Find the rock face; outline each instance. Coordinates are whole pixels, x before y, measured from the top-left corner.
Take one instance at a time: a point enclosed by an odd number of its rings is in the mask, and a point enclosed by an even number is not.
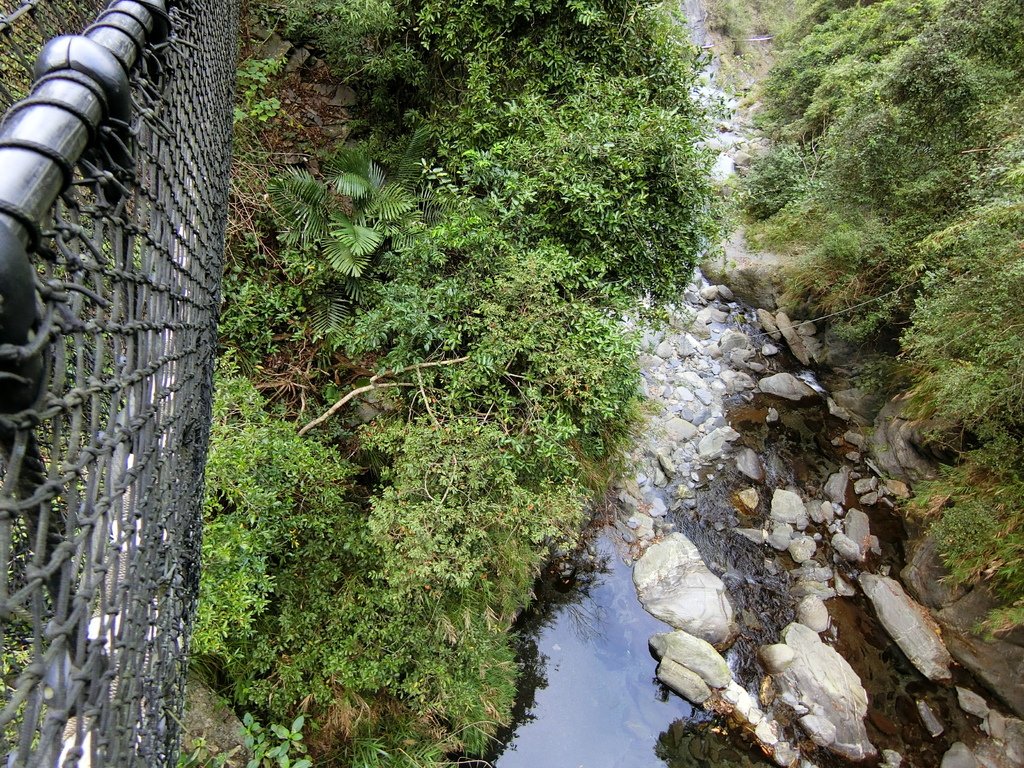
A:
[[[674,533],[649,548],[635,565],[633,579],[641,602],[649,613],[674,627],[685,631],[714,645],[724,645],[735,636],[737,630],[734,617],[734,610],[722,581],[708,569],[695,545],[681,533]]]
[[[962,597],[967,591],[961,587],[951,586],[948,582],[949,571],[941,561],[937,552],[935,541],[931,536],[925,536],[908,543],[909,554],[907,564],[901,572],[901,579],[915,597],[927,607],[937,609]]]
[[[794,709],[802,725],[815,743],[851,760],[862,760],[877,753],[868,738],[864,720],[867,710],[867,695],[858,676],[846,661],[832,648],[822,643],[817,633],[801,624],[794,623],[787,626],[782,635],[783,641],[794,653],[794,658],[775,679],[782,700]]]
[[[918,670],[932,680],[943,681],[951,678],[949,667],[952,660],[939,635],[939,628],[924,609],[907,595],[900,584],[893,579],[872,574],[865,574],[860,577],[861,586],[874,607],[879,619],[890,635]]]
[[[242,724],[233,711],[222,703],[216,693],[192,675],[188,681],[186,697],[186,710],[183,722],[182,745],[183,754],[190,753],[199,739],[213,757],[226,757],[225,768],[240,768],[248,763],[249,754],[243,745],[244,730]]]
[[[934,477],[936,469],[922,454],[919,449],[922,442],[919,423],[904,417],[905,401],[898,399],[894,399],[885,405],[877,415],[869,445],[872,456],[887,475],[902,480],[918,480]]]
[[[1024,685],[1020,685],[1024,677],[1024,648],[1018,643],[1000,639],[988,641],[972,632],[993,604],[991,597],[977,586],[964,597],[943,609],[937,614],[936,618],[943,630],[943,636],[953,657],[976,676],[988,689],[1004,702],[1019,716],[1024,717]]]
[[[759,388],[764,393],[791,400],[797,401],[805,398],[818,396],[815,390],[805,383],[791,374],[783,372],[762,378],[759,383]]]
[[[669,660],[685,667],[696,674],[710,687],[723,688],[731,681],[731,672],[725,660],[710,643],[681,630],[673,632],[653,635],[649,641],[652,650],[662,661]]]

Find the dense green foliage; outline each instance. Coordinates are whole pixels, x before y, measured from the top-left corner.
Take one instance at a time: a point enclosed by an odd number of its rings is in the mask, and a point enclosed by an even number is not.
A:
[[[517,670],[506,633],[549,555],[575,544],[589,498],[602,492],[628,438],[638,407],[635,346],[616,318],[640,293],[669,294],[686,282],[710,230],[705,157],[693,147],[704,119],[689,97],[696,59],[681,29],[657,7],[628,0],[557,2],[301,0],[284,7],[253,3],[256,20],[307,42],[361,98],[362,145],[316,148],[317,165],[297,170],[275,169],[272,140],[303,143],[302,112],[267,117],[270,135],[256,130],[275,92],[260,78],[272,65],[248,65],[241,118],[233,236],[225,279],[222,359],[208,482],[206,560],[196,649],[203,665],[235,702],[279,723],[307,711],[318,729],[309,738],[323,765],[432,765],[456,750],[480,755],[511,707]],[[365,394],[298,435],[300,425],[360,387]]]
[[[989,620],[993,629],[1024,623],[1024,310],[1019,299],[1024,267],[1024,123],[1024,17],[1016,0],[884,0],[872,3],[844,0],[809,1],[767,85],[765,127],[777,141],[777,149],[756,166],[747,189],[747,208],[761,242],[800,253],[802,261],[795,275],[799,292],[809,294],[821,310],[857,309],[843,319],[847,332],[865,338],[880,334],[899,338],[902,348],[899,384],[912,388],[917,412],[966,435],[960,464],[920,494],[940,518],[935,529],[947,561],[959,581],[987,580],[1006,602]]]

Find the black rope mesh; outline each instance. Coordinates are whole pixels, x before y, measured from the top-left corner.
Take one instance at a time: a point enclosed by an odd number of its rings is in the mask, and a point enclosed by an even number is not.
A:
[[[176,758],[191,622],[197,593],[203,471],[207,443],[230,158],[230,138],[238,11],[234,0],[182,0],[169,3],[170,38],[146,48],[131,73],[133,117],[129,125],[106,125],[74,169],[73,183],[56,202],[32,257],[41,318],[32,340],[22,348],[0,344],[0,363],[22,360],[42,348],[47,365],[46,389],[30,409],[12,411],[0,404],[0,629],[0,667],[7,696],[0,718],[0,758],[10,766],[172,766]],[[79,34],[106,3],[77,0],[0,1],[0,105],[4,110],[29,93],[31,68],[41,45],[55,34]]]

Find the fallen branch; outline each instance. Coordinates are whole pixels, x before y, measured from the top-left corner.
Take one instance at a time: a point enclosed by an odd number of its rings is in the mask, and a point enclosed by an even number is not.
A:
[[[381,379],[394,377],[414,371],[418,374],[422,369],[460,363],[468,360],[468,356],[454,359],[424,362],[412,365],[394,372],[388,372],[374,375],[367,385],[354,389],[336,402],[326,411],[318,417],[301,428],[298,433],[301,436],[328,420],[354,398],[369,391],[391,387],[411,387],[416,385],[411,383],[391,381],[381,382]]]

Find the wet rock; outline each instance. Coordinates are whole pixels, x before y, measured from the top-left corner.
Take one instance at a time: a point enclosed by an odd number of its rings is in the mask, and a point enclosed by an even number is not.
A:
[[[686,667],[670,660],[664,660],[658,665],[656,675],[660,681],[678,694],[694,704],[703,704],[711,695],[711,690],[703,680],[697,674]]]
[[[733,291],[726,285],[716,285],[719,295],[724,301],[731,302],[735,297]]]
[[[813,539],[807,536],[802,535],[793,538],[790,542],[787,548],[791,556],[796,563],[803,563],[813,558],[817,547]]]
[[[817,596],[809,595],[800,600],[797,606],[797,619],[800,623],[818,633],[824,632],[830,626],[830,617],[824,602]]]
[[[792,662],[795,658],[795,651],[786,644],[780,643],[778,644],[766,645],[761,647],[758,652],[759,657],[766,670],[771,674],[778,674],[785,670]]]
[[[783,632],[783,640],[794,652],[794,660],[775,678],[782,700],[794,709],[798,716],[811,715],[829,722],[829,727],[814,719],[807,725],[809,736],[822,746],[850,760],[861,760],[877,752],[868,739],[864,720],[867,710],[867,695],[858,676],[846,661],[832,648],[822,643],[818,633],[798,623],[788,625]]]
[[[778,347],[770,343],[767,343],[762,346],[761,350],[761,354],[766,357],[777,355],[780,351]]]
[[[879,395],[857,388],[849,388],[851,389],[833,391],[831,395],[837,405],[855,415],[867,423],[872,422],[881,405]]]
[[[783,372],[760,379],[758,386],[763,393],[795,401],[806,398],[818,396],[816,392],[807,384],[789,373]]]
[[[901,768],[903,760],[902,756],[896,751],[889,749],[884,749],[882,752],[883,762],[879,768]]]
[[[737,453],[735,459],[737,469],[745,476],[756,482],[760,482],[764,480],[765,474],[764,467],[760,458],[754,450],[750,448],[742,448]]]
[[[753,488],[748,488],[738,492],[737,497],[746,509],[752,511],[756,510],[759,502],[759,496],[757,490]]]
[[[684,630],[715,645],[722,645],[733,638],[737,630],[733,608],[723,582],[707,568],[694,544],[680,533],[673,533],[648,549],[636,564],[632,576],[641,602],[649,613],[676,628]]]
[[[652,650],[658,658],[675,662],[694,672],[710,687],[723,688],[729,684],[732,678],[728,664],[710,643],[681,630],[675,632],[656,634],[650,638],[649,643]]]
[[[965,712],[973,715],[983,720],[989,715],[990,708],[983,697],[972,691],[958,686],[956,689],[959,707]]]
[[[718,428],[703,437],[698,444],[697,450],[700,457],[706,460],[710,460],[718,458],[725,453],[726,447],[729,443],[738,439],[740,435],[737,431],[727,426]]]
[[[952,660],[941,638],[938,626],[923,607],[912,600],[904,591],[901,585],[893,579],[872,574],[863,574],[860,578],[861,587],[871,602],[883,626],[915,667],[931,680],[942,681],[950,679],[949,666]]]
[[[727,393],[736,394],[754,388],[755,384],[754,380],[747,374],[740,371],[724,370],[721,375],[721,380],[725,385]]]
[[[776,489],[773,493],[770,516],[772,520],[781,523],[787,523],[801,530],[807,527],[809,520],[807,511],[800,496],[794,492],[782,489]]]
[[[972,751],[962,742],[955,742],[947,752],[943,756],[940,768],[979,768],[979,765]]]

